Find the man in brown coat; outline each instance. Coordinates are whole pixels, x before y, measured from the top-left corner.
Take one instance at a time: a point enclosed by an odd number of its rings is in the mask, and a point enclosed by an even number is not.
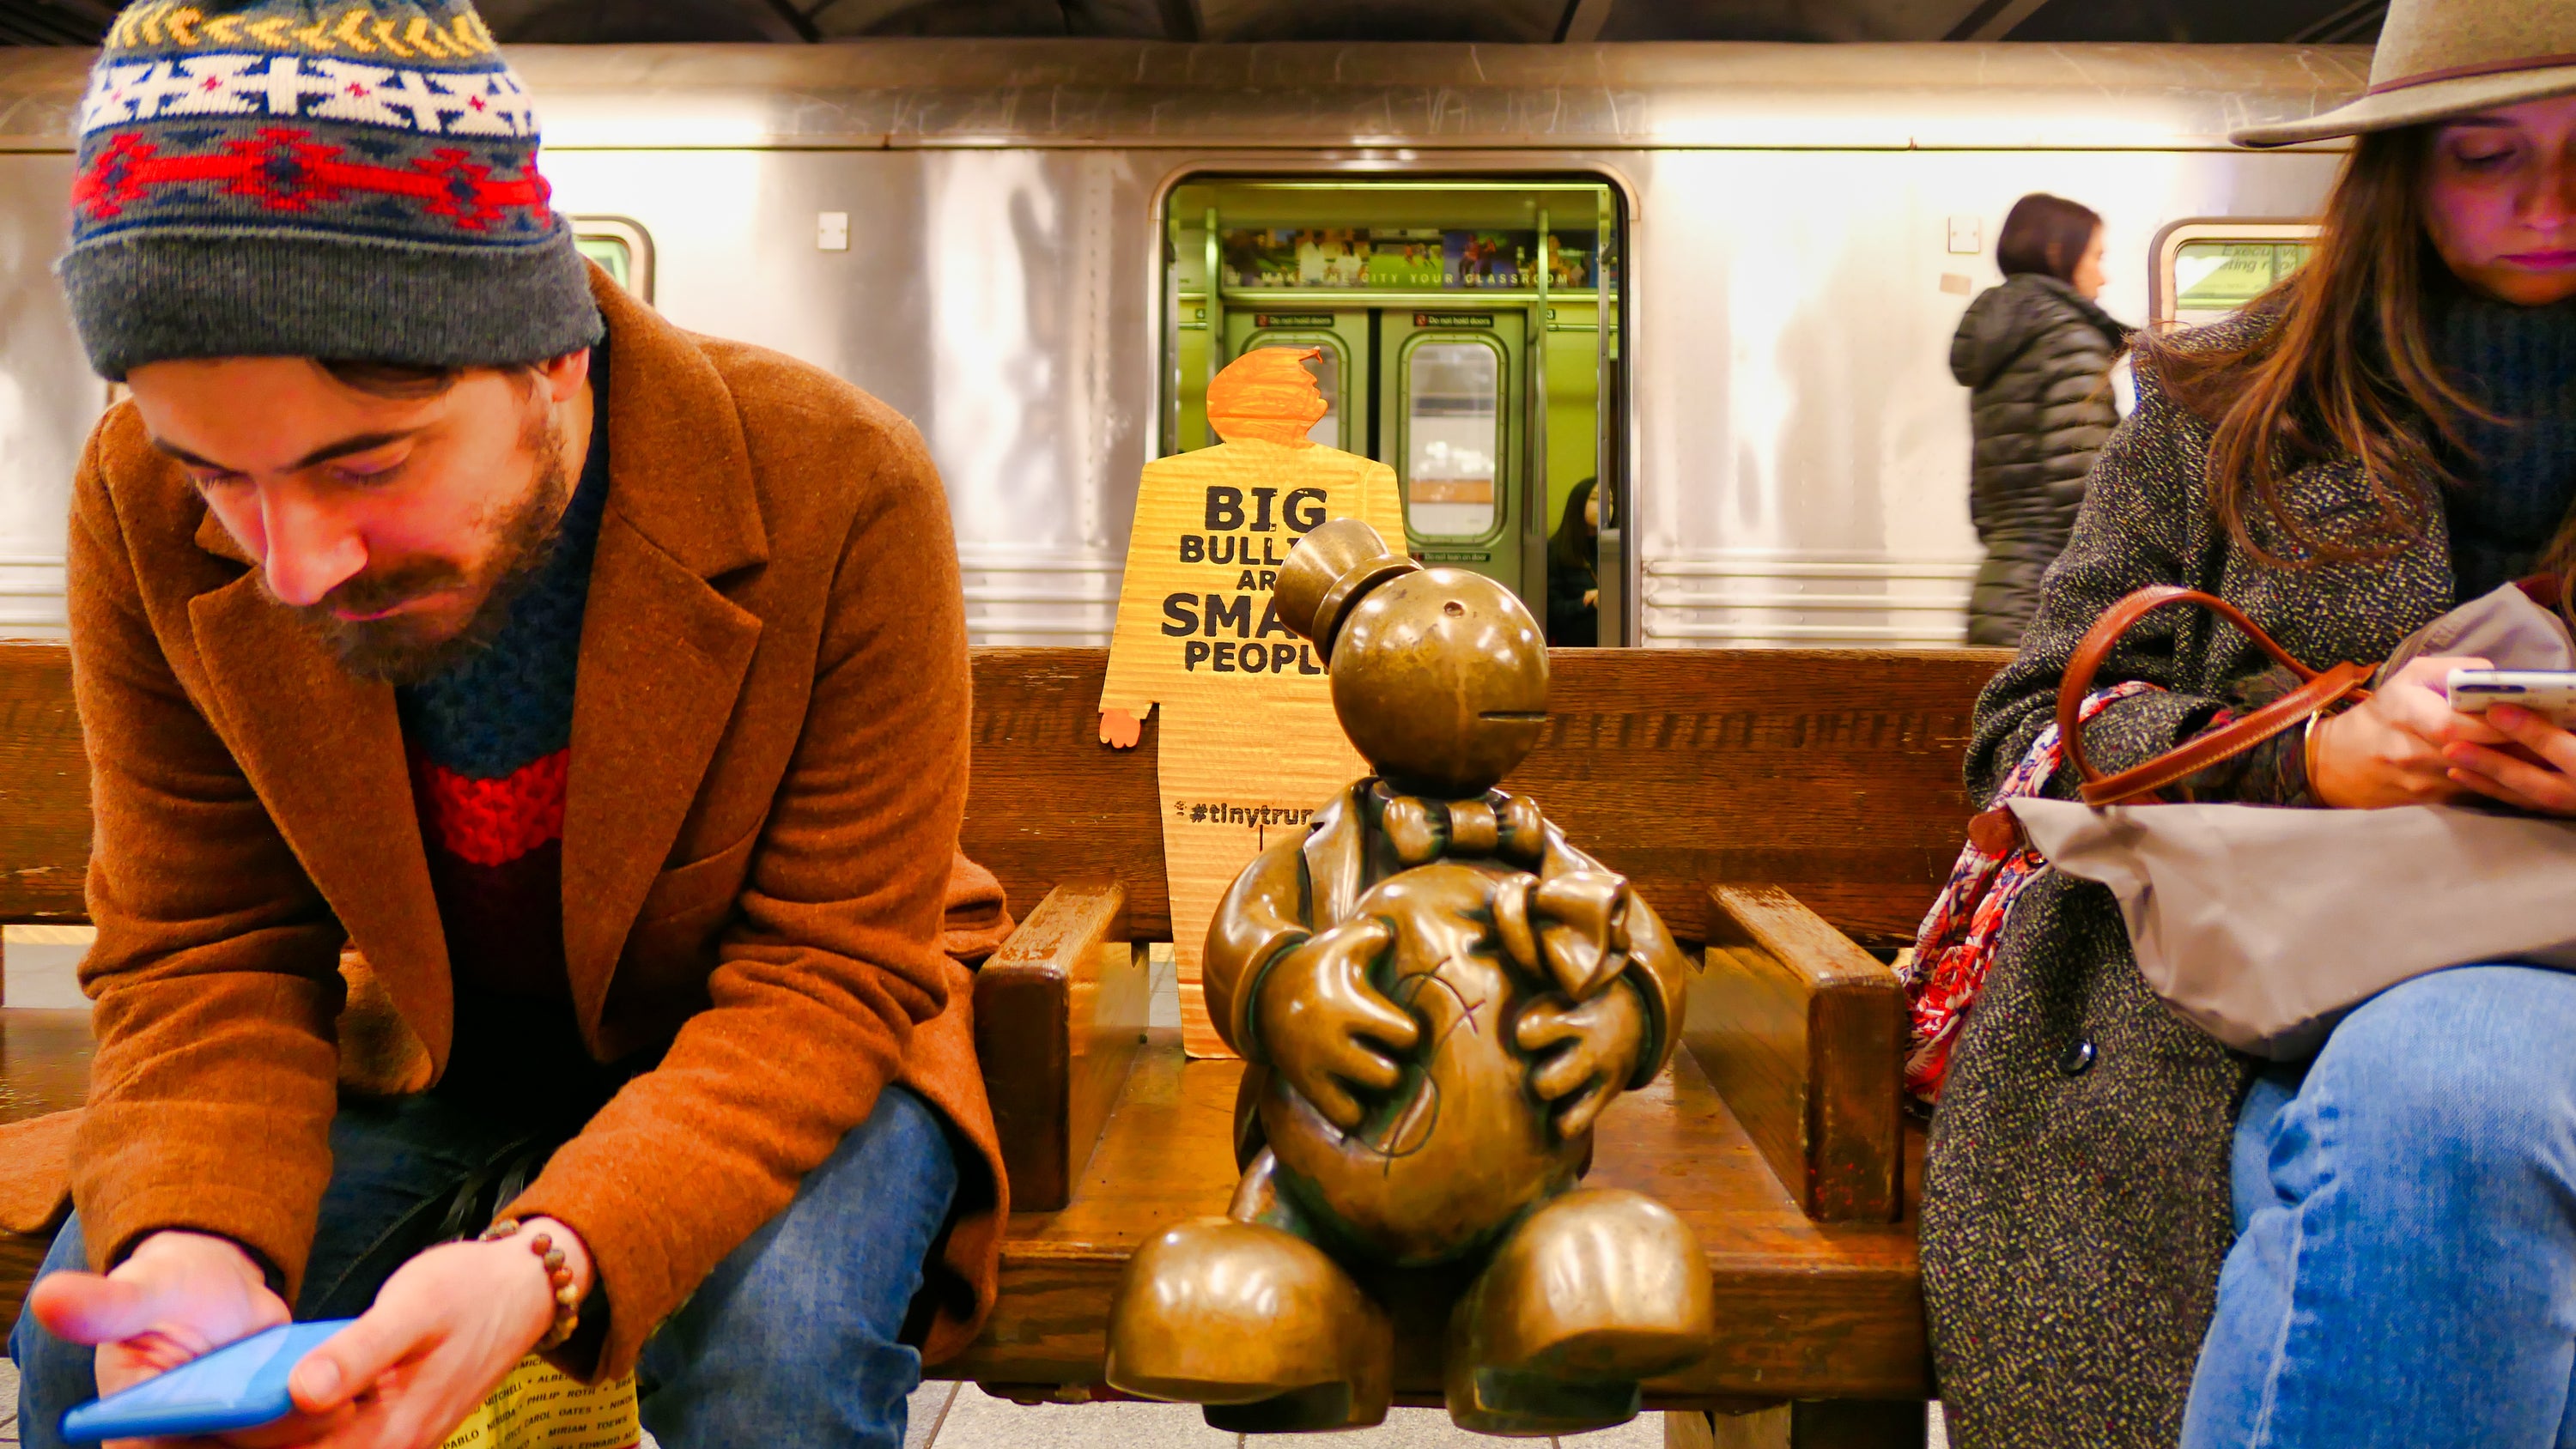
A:
[[[287,1318],[357,1317],[292,1375],[297,1415],[260,1442],[433,1446],[533,1347],[589,1377],[638,1370],[643,1420],[664,1445],[897,1445],[921,1357],[962,1347],[990,1300],[1004,1202],[991,1125],[971,1051],[965,971],[943,950],[943,906],[1000,911],[990,879],[956,861],[970,711],[960,592],[942,488],[914,430],[859,391],[781,356],[681,333],[584,265],[545,197],[525,95],[463,0],[390,0],[369,29],[268,22],[309,6],[254,0],[191,27],[118,27],[84,104],[73,247],[60,268],[94,366],[132,388],[93,435],[77,483],[69,557],[74,679],[94,768],[93,949],[83,969],[100,1038],[66,1225],[15,1337],[27,1443],[52,1444],[62,1410]],[[421,1051],[416,1091],[366,1098],[337,1090],[343,945],[360,952]],[[335,46],[405,35],[418,71],[334,65]]]

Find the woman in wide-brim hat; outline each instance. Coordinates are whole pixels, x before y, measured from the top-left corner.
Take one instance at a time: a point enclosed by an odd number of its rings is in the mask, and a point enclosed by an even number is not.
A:
[[[2114,898],[2101,886],[2043,873],[2020,895],[1954,1044],[1933,1121],[1922,1224],[1926,1298],[1953,1442],[1961,1446],[2576,1446],[2576,975],[2496,962],[2423,976],[2352,1010],[2310,1060],[2270,1067],[2233,1054],[2164,1008],[2140,979]],[[2069,549],[2050,572],[2020,653],[1980,700],[1968,775],[1983,795],[2034,754],[2077,639],[2106,606],[2145,585],[2181,584],[2227,597],[2301,659],[2372,661],[2456,602],[2525,577],[2576,570],[2576,0],[2396,0],[2363,98],[2313,119],[2241,132],[2248,146],[2354,137],[2310,262],[2235,320],[2143,344],[2137,410],[2101,453]],[[2524,713],[2494,716],[2495,730],[2447,708],[2441,659],[2409,668],[2362,706],[2206,772],[2196,798],[2330,809],[2488,799],[2576,817],[2576,737]],[[2111,702],[2086,726],[2089,754],[2106,771],[2141,763],[2284,688],[2251,646],[2204,615],[2162,610],[2129,636],[2098,680],[2154,685]]]

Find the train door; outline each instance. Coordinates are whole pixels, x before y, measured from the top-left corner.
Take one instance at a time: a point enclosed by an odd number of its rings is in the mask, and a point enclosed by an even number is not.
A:
[[[1544,584],[1526,577],[1525,546],[1528,408],[1511,405],[1528,390],[1526,308],[1492,307],[1423,311],[1390,308],[1305,313],[1242,311],[1227,316],[1225,357],[1272,345],[1316,349],[1309,364],[1329,409],[1310,434],[1317,443],[1382,459],[1395,468],[1405,499],[1409,549],[1422,559],[1481,572],[1532,598]]]
[[[1618,498],[1616,198],[1602,183],[1248,178],[1188,182],[1171,193],[1166,225],[1167,367],[1160,436],[1166,453],[1212,444],[1203,409],[1207,379],[1246,350],[1272,345],[1316,348],[1311,366],[1330,409],[1314,440],[1389,463],[1404,490],[1408,549],[1420,558],[1493,576],[1549,619],[1550,540],[1585,481],[1599,479],[1605,498]],[[1592,547],[1559,551],[1571,559],[1598,559],[1561,579],[1573,611],[1596,619],[1600,643],[1624,636],[1616,583],[1625,569],[1615,500]]]

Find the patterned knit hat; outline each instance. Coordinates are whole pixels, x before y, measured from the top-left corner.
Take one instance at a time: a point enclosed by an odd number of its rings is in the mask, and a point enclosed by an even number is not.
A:
[[[80,110],[72,247],[57,265],[93,368],[112,380],[149,361],[220,356],[300,356],[436,366],[502,365],[556,356],[597,342],[603,330],[568,224],[549,207],[550,187],[537,171],[538,125],[527,93],[467,0],[139,0],[113,23]]]

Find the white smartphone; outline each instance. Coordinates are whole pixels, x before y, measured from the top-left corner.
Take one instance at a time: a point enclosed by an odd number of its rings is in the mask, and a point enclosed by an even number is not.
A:
[[[2508,703],[2532,710],[2564,728],[2576,724],[2576,671],[2464,669],[2450,671],[2446,683],[2450,707],[2464,713],[2481,713],[2494,703]]]

